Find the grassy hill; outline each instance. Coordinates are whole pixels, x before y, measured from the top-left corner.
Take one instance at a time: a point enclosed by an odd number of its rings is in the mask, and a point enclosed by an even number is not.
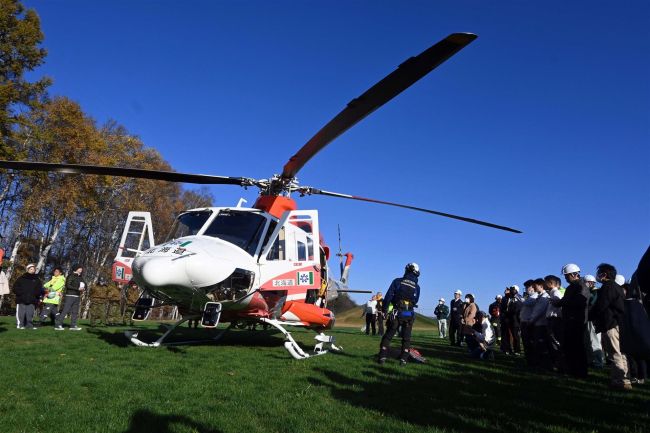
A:
[[[346,311],[336,314],[336,326],[341,327],[360,328],[365,325],[365,316],[362,317],[362,313],[365,308],[360,306],[346,310]],[[416,313],[416,319],[414,323],[414,329],[425,330],[435,330],[437,336],[437,321],[429,317]]]
[[[218,344],[150,349],[128,345],[120,327],[90,327],[82,321],[83,331],[17,330],[11,317],[0,317],[0,359],[2,363],[2,391],[0,395],[0,432],[5,433],[162,433],[353,432],[463,432],[496,433],[504,431],[558,433],[599,432],[638,433],[650,431],[650,385],[639,386],[629,393],[609,391],[606,371],[598,372],[585,381],[528,372],[521,358],[499,357],[493,362],[470,361],[464,351],[420,331],[414,333],[414,344],[430,361],[426,364],[410,364],[402,369],[394,360],[381,367],[374,362],[378,342],[352,329],[338,329],[333,332],[345,352],[298,361],[291,359],[282,346],[283,339],[278,333],[263,331],[232,331]],[[162,334],[155,324],[140,326],[143,340]],[[312,332],[297,330],[292,333],[304,345],[314,340]],[[204,337],[207,330],[181,330],[186,337]]]

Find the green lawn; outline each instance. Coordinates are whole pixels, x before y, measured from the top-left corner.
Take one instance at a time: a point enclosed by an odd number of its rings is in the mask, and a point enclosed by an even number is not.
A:
[[[428,332],[415,333],[415,344],[430,362],[400,368],[395,361],[382,367],[373,362],[379,339],[359,334],[358,329],[337,329],[334,333],[345,351],[297,362],[284,350],[280,334],[263,331],[232,331],[219,344],[151,349],[130,346],[122,334],[123,327],[86,327],[81,332],[56,332],[49,327],[33,331],[16,329],[12,318],[0,317],[0,359],[2,366],[0,401],[0,432],[125,432],[292,432],[387,432],[438,431],[479,432],[650,432],[650,383],[626,394],[608,391],[605,372],[583,381],[525,372],[521,359],[499,358],[493,363],[470,361],[461,349],[452,348]],[[301,331],[293,333],[299,341],[307,343],[314,334]],[[149,324],[150,334],[156,331],[156,324]],[[185,334],[204,331],[183,330]]]

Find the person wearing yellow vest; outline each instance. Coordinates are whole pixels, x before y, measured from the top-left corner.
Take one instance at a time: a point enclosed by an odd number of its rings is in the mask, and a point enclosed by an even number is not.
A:
[[[62,295],[65,285],[65,279],[61,267],[54,267],[52,279],[43,285],[47,293],[46,293],[43,300],[43,306],[40,317],[41,325],[45,325],[46,321],[49,317],[53,324],[59,314],[59,305],[61,301]]]

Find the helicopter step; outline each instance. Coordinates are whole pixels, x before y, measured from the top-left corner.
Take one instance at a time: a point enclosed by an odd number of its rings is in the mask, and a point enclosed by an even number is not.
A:
[[[325,354],[329,351],[342,351],[341,347],[335,345],[335,337],[326,335],[322,332],[315,336],[316,343],[313,352],[309,353],[302,350],[302,349],[291,335],[282,325],[293,325],[289,322],[284,322],[271,319],[263,318],[259,320],[263,323],[271,325],[282,332],[287,340],[284,344],[285,349],[296,359],[306,359],[311,357]],[[296,326],[302,326],[302,324],[296,324]]]
[[[184,318],[168,327],[168,329],[159,339],[152,343],[148,343],[143,341],[138,338],[139,331],[125,331],[124,335],[134,344],[141,347],[153,347],[168,346],[203,343],[210,342],[212,343],[218,341],[226,332],[232,328],[232,325],[227,328],[220,330],[215,336],[208,340],[189,340],[167,343],[164,342],[167,337],[182,324],[195,317],[187,317],[189,318]]]

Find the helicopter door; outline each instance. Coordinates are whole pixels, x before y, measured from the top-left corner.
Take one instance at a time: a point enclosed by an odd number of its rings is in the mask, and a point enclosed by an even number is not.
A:
[[[266,292],[286,291],[286,301],[315,301],[321,283],[320,262],[320,252],[318,213],[314,210],[298,210],[285,212],[270,236],[259,257],[260,278],[262,295]]]
[[[132,277],[132,273],[131,266],[134,258],[140,253],[154,246],[154,236],[152,226],[151,217],[149,212],[139,212],[131,211],[128,215],[124,230],[121,238],[117,254],[115,257],[112,269],[112,280],[118,283],[128,283]]]

